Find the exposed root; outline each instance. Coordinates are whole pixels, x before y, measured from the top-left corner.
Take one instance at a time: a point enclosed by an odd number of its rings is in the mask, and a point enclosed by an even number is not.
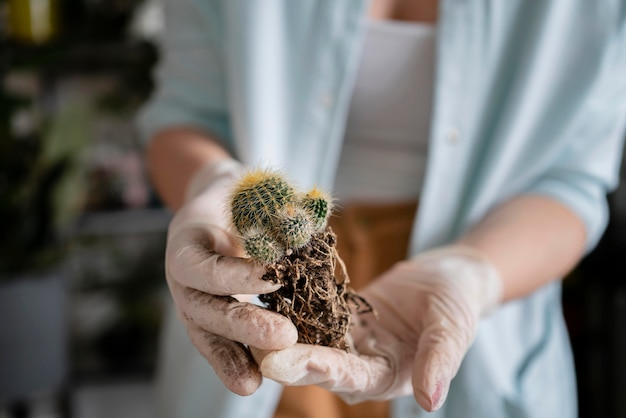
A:
[[[282,257],[279,261],[269,266],[262,279],[281,283],[282,287],[276,292],[260,295],[260,299],[269,309],[285,315],[294,323],[298,330],[298,342],[344,349],[348,350],[347,336],[351,322],[351,315],[353,311],[359,314],[373,311],[371,305],[364,299],[353,291],[345,265],[335,248],[337,238],[329,226],[325,231],[314,235],[307,245]]]

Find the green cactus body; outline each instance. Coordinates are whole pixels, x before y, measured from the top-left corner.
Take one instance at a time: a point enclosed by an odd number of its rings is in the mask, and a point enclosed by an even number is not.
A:
[[[313,224],[307,211],[302,208],[288,203],[280,212],[273,222],[274,226],[273,231],[277,239],[281,239],[287,249],[299,249],[309,242],[314,231]]]
[[[265,265],[272,264],[292,250],[298,250],[309,243],[313,235],[324,230],[331,212],[331,199],[316,187],[305,194],[298,193],[279,172],[260,169],[247,172],[234,187],[230,199],[232,224],[241,236],[244,248],[248,255]]]
[[[271,228],[271,220],[283,206],[292,200],[294,193],[292,186],[278,174],[265,170],[254,170],[245,175],[241,180],[231,196],[232,221],[236,229],[242,234],[251,228],[258,227]]]
[[[267,233],[255,228],[251,228],[243,235],[243,242],[244,250],[254,259],[265,265],[271,264],[279,260],[284,254],[284,248]]]
[[[301,205],[309,214],[312,220],[316,232],[321,232],[325,228],[332,209],[332,203],[330,197],[317,188],[313,188],[313,189],[301,197]]]

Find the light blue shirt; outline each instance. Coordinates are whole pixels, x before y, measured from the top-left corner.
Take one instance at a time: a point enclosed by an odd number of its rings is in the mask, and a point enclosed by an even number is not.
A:
[[[607,223],[606,193],[616,186],[626,121],[626,0],[440,0],[436,80],[427,172],[412,239],[411,254],[449,242],[485,215],[493,206],[516,194],[539,194],[559,200],[581,218],[586,226],[588,250],[596,244]],[[138,119],[143,136],[148,140],[154,132],[169,125],[192,125],[216,135],[241,161],[280,166],[303,186],[317,184],[331,189],[337,167],[348,106],[362,42],[366,0],[170,0],[167,6],[167,27],[157,79],[158,89]],[[443,407],[429,418],[488,417],[576,418],[575,373],[560,304],[560,283],[553,282],[524,299],[507,303],[482,321],[475,342],[467,354]],[[245,398],[227,392],[181,334],[164,353],[163,398],[166,417],[270,417],[281,388],[266,379],[260,392]],[[393,417],[425,417],[411,396],[393,402]]]

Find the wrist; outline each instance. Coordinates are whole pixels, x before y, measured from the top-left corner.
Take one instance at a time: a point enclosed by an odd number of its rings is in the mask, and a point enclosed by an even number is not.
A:
[[[182,228],[192,225],[213,225],[226,230],[230,221],[226,209],[226,200],[232,184],[243,172],[244,166],[236,160],[228,158],[211,162],[206,164],[196,171],[189,182],[185,191],[185,202],[175,215],[170,223],[168,230],[170,236]]]

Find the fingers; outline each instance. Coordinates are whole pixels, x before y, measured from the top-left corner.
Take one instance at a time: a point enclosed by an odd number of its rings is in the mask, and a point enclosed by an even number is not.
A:
[[[187,332],[192,342],[202,355],[214,369],[220,379],[228,389],[237,394],[244,396],[254,393],[258,388],[263,380],[257,364],[243,345],[237,343],[207,332],[197,326],[189,325]]]
[[[225,232],[211,227],[203,226],[203,228],[196,228],[181,231],[171,238],[168,244],[166,254],[166,266],[168,274],[176,281],[184,286],[199,290],[203,292],[218,295],[247,294],[263,294],[277,290],[281,285],[260,279],[266,270],[261,265],[242,258],[226,256],[215,250],[216,246],[223,251],[227,245],[221,241],[230,241]]]
[[[283,349],[289,347],[296,343],[298,335],[295,326],[285,317],[279,314],[248,303],[238,301],[232,297],[216,296],[174,284],[172,290],[185,320],[213,334],[248,345],[270,350]]]
[[[366,399],[375,399],[393,382],[394,374],[388,362],[382,357],[363,357],[348,353],[342,350],[304,344],[297,344],[287,349],[266,353],[261,360],[260,367],[261,371],[264,376],[286,385],[304,385],[315,384],[334,392],[340,393],[349,402],[355,402]]]

